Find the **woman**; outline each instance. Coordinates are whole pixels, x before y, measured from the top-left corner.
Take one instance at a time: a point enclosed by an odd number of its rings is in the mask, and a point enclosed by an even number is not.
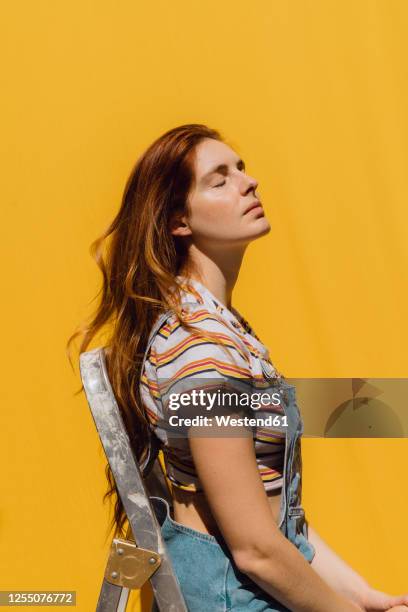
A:
[[[113,323],[107,352],[109,376],[141,466],[145,461],[151,434],[161,441],[172,490],[174,515],[164,498],[152,497],[162,530],[187,606],[193,612],[227,610],[294,610],[299,611],[408,610],[408,595],[394,597],[371,588],[366,581],[341,560],[307,523],[301,503],[301,459],[300,440],[303,429],[294,387],[287,384],[268,358],[268,352],[246,320],[232,305],[232,293],[247,245],[270,231],[270,225],[256,195],[257,181],[246,173],[244,163],[215,130],[196,123],[172,129],[156,140],[139,159],[127,183],[121,209],[107,231],[93,245],[93,252],[105,279],[100,304],[90,323],[79,332],[84,336],[79,352],[85,350],[93,336],[107,322]],[[226,427],[221,437],[188,422],[184,429],[170,425],[170,414],[176,415],[169,400],[181,392],[205,389],[209,397],[211,390],[246,390],[258,386],[272,390],[278,399],[258,412],[276,417],[272,427],[239,428],[239,434]],[[125,517],[119,497],[115,509],[116,534],[120,536]],[[109,496],[117,491],[108,465]],[[180,420],[190,414],[191,406],[177,411]],[[103,244],[109,236],[111,240],[104,259]]]

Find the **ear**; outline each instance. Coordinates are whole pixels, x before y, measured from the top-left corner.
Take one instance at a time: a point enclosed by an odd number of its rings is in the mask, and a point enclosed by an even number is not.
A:
[[[175,215],[170,222],[170,231],[172,235],[179,236],[185,236],[193,234],[188,223],[187,217],[180,213]]]

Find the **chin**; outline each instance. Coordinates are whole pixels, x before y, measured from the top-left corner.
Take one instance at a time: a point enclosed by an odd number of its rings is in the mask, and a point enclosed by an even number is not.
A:
[[[267,218],[265,217],[260,217],[255,221],[257,221],[256,226],[256,231],[254,226],[253,230],[254,228],[254,234],[255,234],[254,238],[262,236],[266,234],[271,230],[271,226]]]

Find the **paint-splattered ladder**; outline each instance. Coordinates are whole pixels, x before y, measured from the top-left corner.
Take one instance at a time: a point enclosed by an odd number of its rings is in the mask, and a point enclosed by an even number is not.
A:
[[[113,538],[96,612],[123,612],[126,608],[130,589],[138,589],[150,579],[155,600],[154,609],[163,612],[188,612],[187,608],[163,540],[159,523],[149,496],[158,495],[167,499],[171,505],[171,499],[158,457],[158,449],[152,436],[149,455],[140,468],[131,449],[128,435],[125,427],[108,377],[104,349],[98,348],[80,354],[80,372],[88,403],[128,519],[129,525],[126,539]]]

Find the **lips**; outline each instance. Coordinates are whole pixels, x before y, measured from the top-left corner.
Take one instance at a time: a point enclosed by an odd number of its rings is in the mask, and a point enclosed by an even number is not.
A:
[[[260,210],[263,210],[261,203],[259,200],[256,200],[250,204],[245,211],[244,214],[246,214],[253,209],[256,208]]]

